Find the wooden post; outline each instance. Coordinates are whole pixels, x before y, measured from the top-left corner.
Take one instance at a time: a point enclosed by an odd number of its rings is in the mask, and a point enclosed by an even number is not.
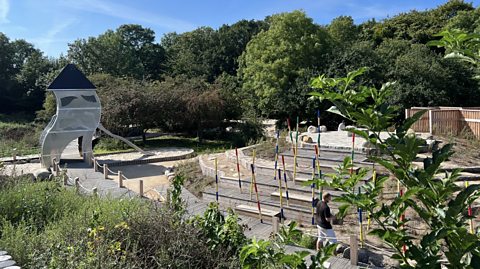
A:
[[[63,175],[63,185],[66,186],[67,186],[68,177],[65,173],[65,175]]]
[[[104,171],[103,170],[104,175],[104,179],[108,179],[108,165],[106,163],[103,165]]]
[[[98,195],[98,191],[97,187],[95,187],[92,189],[94,197],[97,197]]]
[[[409,109],[405,109],[405,119],[408,119],[409,117]]]
[[[119,169],[118,174],[118,186],[119,188],[123,188],[123,178],[122,173]]]
[[[433,114],[431,108],[428,112],[429,118],[429,133],[433,135]]]
[[[94,157],[93,162],[93,166],[95,173],[98,169],[98,165],[96,160]]]
[[[351,265],[352,265],[356,266],[358,262],[358,249],[357,236],[355,235],[351,235],[350,238],[350,257]]]
[[[56,163],[56,158],[53,158],[52,163],[53,163],[53,167],[51,168],[53,168],[53,172],[56,172],[57,168]],[[14,154],[14,162],[15,160],[15,152]]]
[[[75,177],[74,180],[76,191],[79,192],[79,187],[80,189],[79,182],[79,178],[77,177]]]
[[[140,197],[143,197],[144,196],[143,189],[143,180],[139,180],[139,193]]]
[[[278,217],[274,215],[273,217],[272,215],[272,223],[273,233],[275,234],[279,232],[279,222]]]

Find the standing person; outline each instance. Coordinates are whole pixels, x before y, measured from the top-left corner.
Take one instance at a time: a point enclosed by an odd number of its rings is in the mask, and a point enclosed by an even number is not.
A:
[[[334,217],[331,213],[328,204],[331,200],[331,194],[327,192],[323,194],[322,203],[317,203],[316,208],[316,217],[318,233],[318,238],[316,248],[317,246],[317,252],[322,247],[328,244],[332,244],[337,242],[336,236],[331,223]]]

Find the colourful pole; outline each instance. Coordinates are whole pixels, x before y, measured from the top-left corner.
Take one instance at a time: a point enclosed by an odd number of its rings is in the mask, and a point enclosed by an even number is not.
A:
[[[216,201],[218,204],[219,196],[219,192],[218,194],[219,189],[218,184],[218,162],[216,157],[215,159],[215,173],[216,195]]]
[[[255,190],[257,202],[257,206],[259,213],[259,217],[262,224],[263,222],[262,214],[261,212],[261,208],[260,204],[258,191],[256,182],[254,169],[254,165],[252,162],[251,166],[252,174],[252,178]]]
[[[319,176],[321,172],[319,157],[319,149],[317,145],[315,145],[315,157],[317,161],[317,172]]]
[[[367,222],[367,231],[369,231],[371,223],[371,215],[369,212]],[[374,185],[376,184],[376,171],[374,165],[373,166],[373,173],[372,177]]]
[[[284,155],[282,155],[283,172],[284,179],[286,192],[287,206],[289,206],[289,196],[287,178],[286,173],[286,169],[285,164]]]
[[[311,220],[313,226],[315,223],[314,219],[315,209],[314,198],[315,200],[315,183],[312,183],[311,186],[311,199],[312,203],[311,212]],[[315,158],[313,158],[312,161],[312,180],[316,179],[315,178]]]
[[[401,222],[404,222],[405,220],[405,214],[401,214],[400,219]],[[403,245],[402,248],[403,253],[405,254],[406,252],[406,245]],[[403,191],[401,188],[399,193],[400,197],[404,196],[403,195]],[[403,228],[403,223],[402,226]]]
[[[320,140],[321,136],[320,127],[321,127],[320,120],[320,111],[318,108],[317,113],[317,118],[318,130],[317,143],[319,150],[320,148]],[[318,155],[317,158],[318,160]]]
[[[363,212],[361,207],[359,207],[358,210],[359,228],[360,235],[360,239],[361,247],[363,247],[364,242],[363,225]],[[361,189],[362,188],[358,187],[358,193],[361,194]]]
[[[254,181],[254,174],[252,169],[252,173],[250,185],[250,200],[252,200],[253,189]],[[253,149],[252,154],[253,155],[252,158],[252,165],[255,165],[255,161],[256,151],[257,150]]]
[[[471,205],[469,205],[468,208],[468,216],[470,217],[469,222],[469,229],[471,234],[474,234],[474,226],[473,219],[471,218],[473,214]],[[465,188],[468,188],[469,184],[469,181],[465,181]]]
[[[276,174],[278,162],[278,158],[279,144],[279,130],[277,130],[276,142],[275,151],[275,156],[274,160],[275,158],[274,169],[274,182],[276,179]]]
[[[354,174],[353,173],[354,156],[355,138],[355,133],[352,133],[352,144],[351,159],[351,163],[352,167],[350,169],[350,175]]]
[[[284,218],[283,201],[282,185],[281,174],[281,169],[278,169],[278,175],[279,193],[280,200],[281,218],[282,223]]]
[[[296,178],[297,158],[298,145],[299,127],[299,118],[297,115],[296,132],[296,141],[295,145],[294,160],[294,171],[293,180],[295,183]]]
[[[289,134],[291,141],[292,147],[292,151],[295,155],[295,148],[294,146],[292,133],[291,131],[290,118],[287,118],[287,123]]]
[[[236,148],[235,148],[236,158],[236,163],[238,176],[238,180],[240,192],[241,194],[242,192],[241,180],[240,169],[238,153],[238,149]]]

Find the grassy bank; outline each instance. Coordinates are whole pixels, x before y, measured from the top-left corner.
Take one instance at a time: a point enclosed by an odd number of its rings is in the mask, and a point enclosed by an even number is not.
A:
[[[140,139],[132,141],[140,147],[147,150],[165,147],[178,147],[191,148],[198,154],[221,152],[234,147],[234,143],[232,141],[224,140],[208,140],[204,139],[200,141],[196,138],[177,136],[162,136],[158,137],[147,139],[145,143]],[[110,138],[102,138],[97,146],[96,144],[94,151],[96,154],[113,153],[127,152],[133,149],[121,141]]]
[[[0,157],[4,157],[11,156],[15,153],[18,155],[26,155],[39,153],[39,139],[41,131],[39,127],[31,123],[7,122],[0,122]]]
[[[125,199],[101,198],[79,195],[72,189],[66,189],[56,182],[43,182],[33,183],[23,179],[14,179],[3,177],[0,181],[0,245],[0,249],[5,250],[24,268],[234,268],[239,266],[237,256],[226,245],[212,253],[212,248],[207,239],[204,228],[197,224],[204,219],[199,218],[197,222],[183,222],[180,215],[168,206],[158,207],[147,201],[139,199]]]

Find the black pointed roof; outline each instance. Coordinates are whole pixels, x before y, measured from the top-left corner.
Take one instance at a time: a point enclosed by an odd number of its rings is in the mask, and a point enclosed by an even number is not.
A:
[[[86,90],[84,89],[91,90],[95,90],[95,87],[77,67],[73,64],[67,64],[60,73],[48,87],[49,90],[70,90],[79,89]]]

